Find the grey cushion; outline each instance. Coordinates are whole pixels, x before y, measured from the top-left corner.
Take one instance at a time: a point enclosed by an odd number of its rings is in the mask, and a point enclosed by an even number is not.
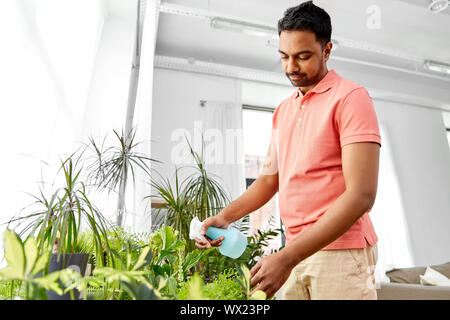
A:
[[[397,283],[390,283],[388,284],[381,284],[381,287],[377,291],[378,300],[450,300],[450,287],[446,286],[429,286],[413,284]]]
[[[397,283],[420,284],[420,275],[424,274],[426,270],[426,267],[414,267],[410,268],[405,268],[395,269],[385,273],[389,278],[392,283]],[[450,262],[448,262],[443,264],[430,266],[430,267],[446,276],[446,277],[450,278]]]

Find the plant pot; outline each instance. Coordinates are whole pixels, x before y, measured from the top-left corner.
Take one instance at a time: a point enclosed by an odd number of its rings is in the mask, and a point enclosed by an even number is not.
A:
[[[58,254],[52,254],[49,269],[48,271],[49,273],[67,268],[69,268],[80,273],[83,277],[85,274],[86,268],[89,257],[89,253],[72,253],[68,254],[60,254],[58,259]],[[62,296],[52,291],[47,291],[47,295],[49,300],[71,300],[70,292],[68,292]],[[80,292],[75,289],[74,292],[74,296],[76,300],[80,300]],[[60,286],[64,289],[62,282]]]

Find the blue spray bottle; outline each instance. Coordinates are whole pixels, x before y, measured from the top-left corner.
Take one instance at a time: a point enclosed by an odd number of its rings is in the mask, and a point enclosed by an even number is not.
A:
[[[207,231],[206,235],[213,240],[214,240],[222,236],[225,238],[222,242],[222,245],[218,247],[220,253],[231,258],[236,259],[242,255],[246,248],[247,244],[247,237],[235,228],[231,227],[224,229],[210,226]]]
[[[210,239],[214,240],[223,236],[224,240],[222,241],[222,245],[218,247],[220,253],[226,256],[236,259],[242,255],[246,248],[247,244],[247,237],[236,229],[232,227],[225,229],[210,226],[207,231],[206,234]],[[194,217],[191,222],[190,227],[190,239],[201,238],[205,239],[200,233],[202,224],[197,217]]]

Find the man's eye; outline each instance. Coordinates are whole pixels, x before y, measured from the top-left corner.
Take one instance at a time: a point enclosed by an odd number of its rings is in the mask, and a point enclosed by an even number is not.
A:
[[[308,56],[306,57],[299,57],[299,60],[307,60],[312,56]]]
[[[282,56],[281,59],[283,60],[288,59],[288,57]]]

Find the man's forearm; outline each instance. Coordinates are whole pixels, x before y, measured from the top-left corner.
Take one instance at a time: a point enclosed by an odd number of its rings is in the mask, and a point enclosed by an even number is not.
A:
[[[319,220],[301,234],[281,251],[286,256],[286,261],[293,267],[308,257],[334,241],[346,232],[366,211],[372,207],[374,200],[374,196],[345,191],[324,214]]]
[[[278,190],[278,183],[274,181],[278,181],[278,176],[268,177],[261,176],[255,180],[247,190],[238,198],[221,211],[220,214],[226,218],[230,223],[238,220],[248,214],[255,211],[261,207],[271,199],[275,195]]]

